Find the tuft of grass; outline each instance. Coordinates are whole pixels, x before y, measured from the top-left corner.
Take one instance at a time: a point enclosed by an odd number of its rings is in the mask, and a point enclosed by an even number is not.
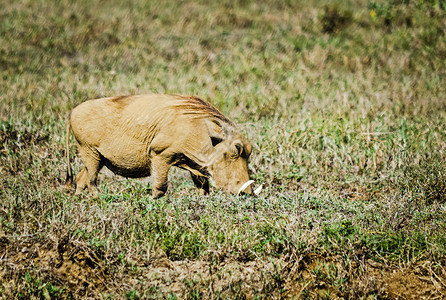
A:
[[[420,160],[418,164],[411,164],[405,167],[402,175],[399,179],[399,185],[403,193],[411,193],[414,200],[418,205],[432,205],[433,203],[442,204],[446,203],[446,165],[444,161],[439,159],[435,157]]]

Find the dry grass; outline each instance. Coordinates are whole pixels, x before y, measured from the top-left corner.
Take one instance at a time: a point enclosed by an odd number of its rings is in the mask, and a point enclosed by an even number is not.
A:
[[[445,1],[357,1],[353,4],[286,1],[227,1],[210,3],[201,1],[109,1],[105,3],[30,1],[1,2],[0,8],[0,297],[5,298],[214,298],[441,298],[446,294],[446,216],[445,212],[446,136],[446,66]],[[97,200],[85,195],[73,198],[64,188],[64,113],[89,98],[145,92],[194,94],[209,100],[236,122],[255,146],[251,164],[253,179],[267,183],[260,197],[229,196],[214,190],[209,197],[198,197],[188,174],[180,170],[173,171],[167,197],[153,201],[146,180],[128,180],[103,171]],[[74,165],[78,171],[82,162],[75,158]]]

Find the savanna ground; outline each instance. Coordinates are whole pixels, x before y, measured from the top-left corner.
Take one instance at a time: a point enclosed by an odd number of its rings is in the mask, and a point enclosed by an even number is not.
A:
[[[445,0],[337,1],[242,1],[60,1],[0,1],[0,298],[110,298],[224,299],[263,298],[439,299],[446,297],[446,8]],[[124,179],[104,170],[101,174],[98,199],[85,194],[76,198],[65,187],[65,113],[89,98],[150,92],[159,93],[194,94],[208,100],[235,121],[255,146],[251,160],[252,178],[266,185],[260,197],[226,195],[214,189],[210,196],[199,197],[188,174],[180,170],[171,171],[168,196],[153,201],[149,181]],[[72,159],[77,172],[83,166],[77,155]],[[74,138],[70,140],[72,155],[76,152]]]

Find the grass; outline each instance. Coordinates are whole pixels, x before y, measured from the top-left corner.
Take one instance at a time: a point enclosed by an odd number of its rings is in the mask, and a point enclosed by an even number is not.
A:
[[[0,298],[165,298],[169,299],[234,298],[392,298],[413,296],[444,296],[446,292],[446,216],[445,212],[446,136],[446,40],[445,35],[446,5],[444,1],[337,1],[326,3],[319,1],[193,1],[111,1],[104,3],[71,1],[21,1],[0,3]],[[105,96],[148,92],[194,94],[209,100],[233,120],[255,146],[251,160],[252,178],[266,185],[260,197],[231,196],[215,190],[207,197],[198,196],[186,172],[172,170],[167,196],[153,200],[146,180],[125,179],[103,171],[96,200],[86,194],[74,198],[62,185],[65,178],[65,113],[87,99]],[[78,172],[82,165],[77,157],[73,163]]]

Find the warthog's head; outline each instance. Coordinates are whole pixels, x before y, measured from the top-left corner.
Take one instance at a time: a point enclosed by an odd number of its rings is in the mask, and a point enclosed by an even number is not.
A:
[[[238,140],[230,140],[222,142],[214,148],[220,153],[220,159],[216,160],[209,168],[216,185],[220,188],[231,193],[238,193],[243,184],[249,180],[248,165],[248,161],[252,148],[249,143],[236,139]],[[251,186],[248,186],[243,192],[251,194],[252,192]]]
[[[212,130],[210,134],[213,149],[212,153],[209,157],[207,165],[216,186],[227,192],[234,193],[243,192],[245,193],[252,194],[252,189],[249,184],[243,191],[239,189],[249,180],[248,165],[248,160],[252,150],[251,144],[245,140],[241,134],[235,131],[223,130],[226,131],[219,134]]]

